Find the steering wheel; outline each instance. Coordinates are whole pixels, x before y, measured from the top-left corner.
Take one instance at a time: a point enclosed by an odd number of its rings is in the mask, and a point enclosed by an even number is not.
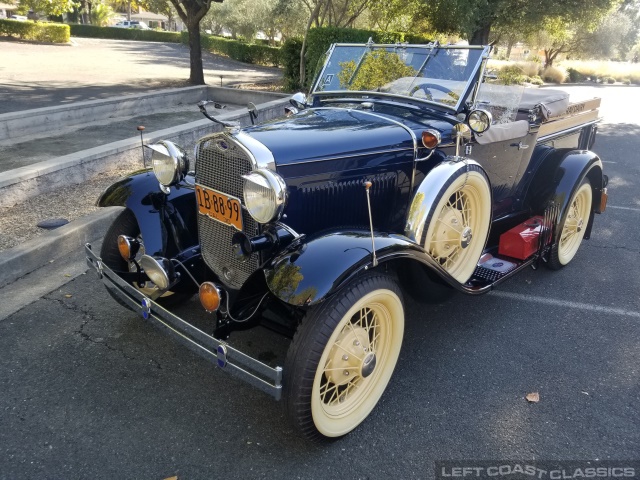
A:
[[[438,90],[454,98],[458,95],[449,89],[441,85],[432,83],[423,83],[413,87],[409,93],[410,96],[414,96],[416,92],[422,90],[427,98],[427,100],[433,101],[433,97],[430,89]]]

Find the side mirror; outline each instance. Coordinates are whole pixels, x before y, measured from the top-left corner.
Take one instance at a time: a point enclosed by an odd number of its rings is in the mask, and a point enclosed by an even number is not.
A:
[[[301,92],[298,92],[291,97],[290,102],[296,109],[301,110],[305,109],[307,106],[307,99],[305,94]]]

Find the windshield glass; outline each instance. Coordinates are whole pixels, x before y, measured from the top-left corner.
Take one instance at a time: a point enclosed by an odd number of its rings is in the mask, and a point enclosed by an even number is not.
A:
[[[457,108],[481,64],[484,49],[476,47],[454,46],[370,45],[338,45],[334,46],[313,89],[312,94],[323,92],[375,92],[410,97],[445,106],[449,108]]]

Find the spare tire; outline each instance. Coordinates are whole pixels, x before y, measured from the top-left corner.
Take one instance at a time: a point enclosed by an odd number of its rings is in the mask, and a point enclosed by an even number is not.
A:
[[[465,164],[461,162],[460,168],[454,171],[443,185],[432,203],[426,218],[425,232],[420,243],[429,254],[455,279],[462,284],[467,282],[473,273],[486,243],[491,223],[492,213],[491,189],[487,176],[483,169],[475,163]]]

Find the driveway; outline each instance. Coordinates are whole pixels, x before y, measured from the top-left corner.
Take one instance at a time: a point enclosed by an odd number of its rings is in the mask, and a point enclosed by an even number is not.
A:
[[[0,40],[0,113],[52,106],[74,102],[138,93],[156,89],[187,86],[190,62],[188,47],[183,44],[79,38],[73,37],[71,45],[46,45]],[[271,81],[282,78],[280,69],[242,63],[231,59],[203,52],[205,83],[216,86]]]

